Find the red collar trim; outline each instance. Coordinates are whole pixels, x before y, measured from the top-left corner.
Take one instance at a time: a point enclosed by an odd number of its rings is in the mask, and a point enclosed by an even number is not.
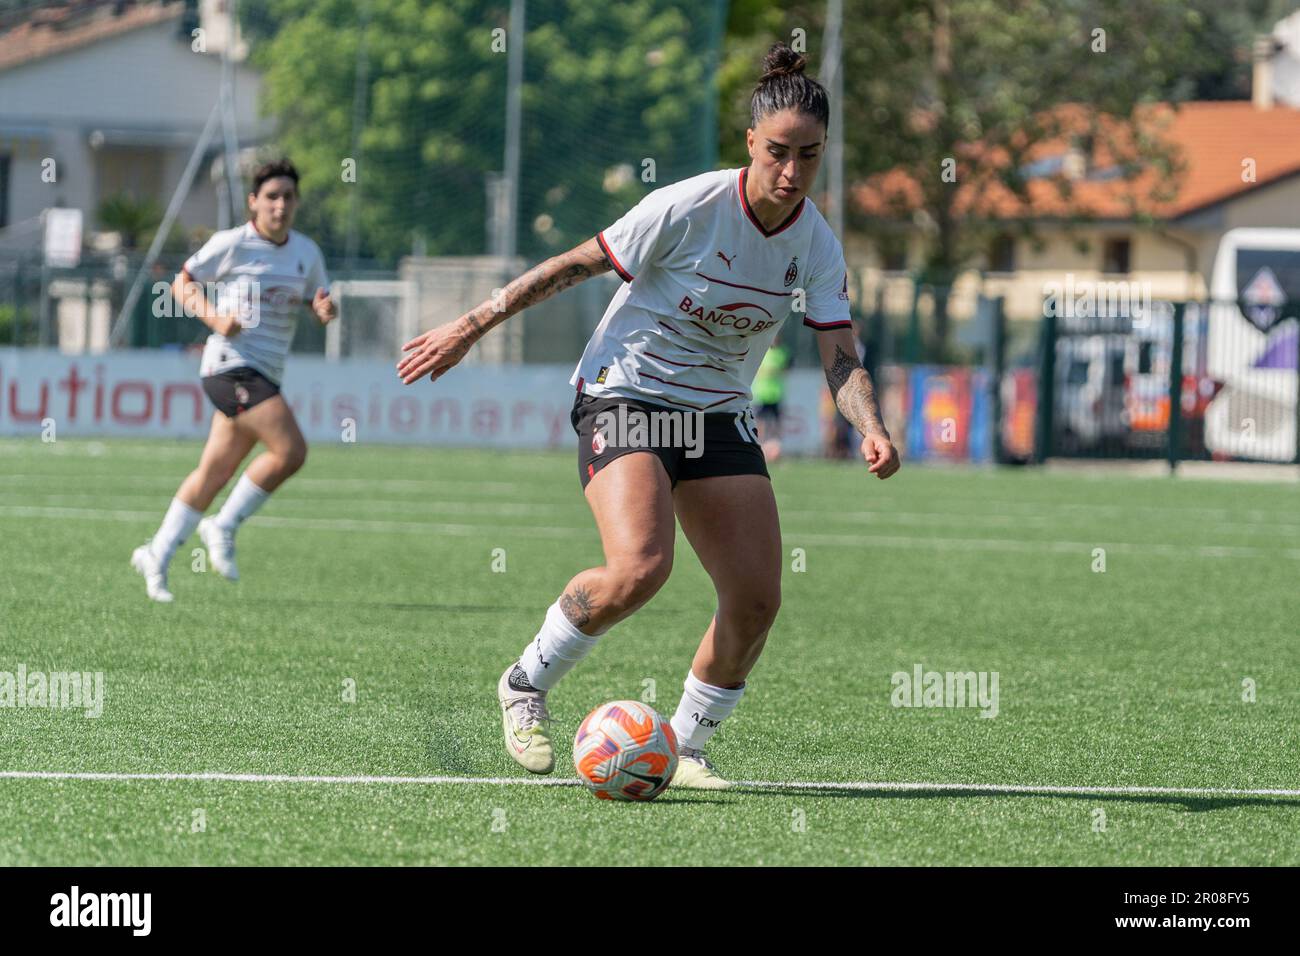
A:
[[[261,232],[256,226],[255,221],[250,219],[248,223],[256,236],[278,247],[282,247],[288,244],[289,238],[289,232],[286,232],[285,239],[281,242],[276,242]]]
[[[746,216],[765,238],[769,238],[785,230],[797,220],[803,209],[807,198],[801,199],[799,204],[781,224],[771,231],[767,230],[759,219],[754,213],[748,202],[746,192],[746,186],[748,167],[741,169],[739,180],[739,195],[742,208]]]

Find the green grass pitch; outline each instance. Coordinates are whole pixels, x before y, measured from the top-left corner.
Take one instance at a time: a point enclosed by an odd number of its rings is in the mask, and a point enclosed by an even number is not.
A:
[[[709,749],[721,772],[734,780],[1246,789],[1299,788],[1300,669],[1295,581],[1300,570],[1300,487],[910,466],[883,484],[851,464],[790,460],[774,468],[787,559],[781,612],[741,707]],[[571,455],[318,444],[304,469],[239,534],[240,584],[191,570],[194,537],[172,563],[173,606],[149,604],[127,558],[153,531],[176,485],[198,459],[193,442],[0,440],[0,671],[103,671],[107,683],[102,717],[56,708],[0,708],[0,771],[525,777],[503,751],[493,684],[571,574],[601,559]],[[673,792],[648,805],[606,804],[576,787],[423,782],[345,783],[0,778],[0,864],[1300,864],[1300,796],[748,788],[725,793]],[[671,715],[694,648],[715,605],[707,578],[680,534],[672,580],[646,608],[621,626],[552,695],[559,777],[572,777],[571,738],[583,714],[605,700],[647,696]],[[891,674],[923,669],[999,673],[998,716],[983,719],[977,709],[892,707]]]

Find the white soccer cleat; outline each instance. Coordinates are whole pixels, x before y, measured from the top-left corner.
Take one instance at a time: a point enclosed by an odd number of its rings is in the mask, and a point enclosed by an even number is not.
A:
[[[732,787],[731,783],[717,775],[712,764],[701,749],[683,748],[678,753],[678,766],[670,785],[676,788],[710,790],[723,790]]]
[[[130,562],[131,567],[145,578],[147,595],[151,600],[161,603],[171,603],[175,599],[167,587],[167,570],[152,552],[150,542],[134,549]]]
[[[207,550],[208,557],[214,569],[223,577],[231,581],[239,581],[239,574],[235,561],[234,535],[216,523],[214,517],[205,517],[198,524],[197,531]]]
[[[545,703],[545,691],[524,691],[509,684],[509,677],[518,664],[512,662],[500,678],[497,691],[502,711],[503,729],[507,752],[518,763],[531,773],[544,774],[552,772],[555,764],[553,747],[547,729],[550,719]]]

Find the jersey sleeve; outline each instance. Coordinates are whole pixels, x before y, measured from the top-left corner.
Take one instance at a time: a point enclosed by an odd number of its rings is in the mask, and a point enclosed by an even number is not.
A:
[[[807,308],[804,317],[803,324],[819,331],[852,327],[847,289],[847,271],[842,247],[828,227],[824,226],[819,234],[820,256],[816,257],[813,271],[808,283],[806,301]]]
[[[201,282],[209,282],[218,279],[225,270],[226,255],[234,246],[238,238],[238,229],[220,231],[211,236],[203,246],[186,260],[183,267],[192,279]]]
[[[329,278],[325,266],[323,256],[318,247],[313,247],[314,254],[307,272],[302,295],[305,302],[310,304],[314,298],[317,290],[322,288],[329,292]]]
[[[596,235],[597,241],[616,272],[625,282],[630,282],[647,266],[662,262],[686,235],[690,205],[682,191],[672,187],[664,187],[649,194],[619,220]]]

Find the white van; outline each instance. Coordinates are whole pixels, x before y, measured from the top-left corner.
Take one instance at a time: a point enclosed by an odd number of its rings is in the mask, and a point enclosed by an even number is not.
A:
[[[1211,279],[1207,353],[1207,375],[1223,385],[1205,412],[1205,444],[1210,453],[1268,461],[1290,462],[1296,457],[1297,357],[1300,353],[1300,324],[1294,316],[1300,313],[1300,229],[1264,228],[1241,228],[1228,231],[1218,246]]]

